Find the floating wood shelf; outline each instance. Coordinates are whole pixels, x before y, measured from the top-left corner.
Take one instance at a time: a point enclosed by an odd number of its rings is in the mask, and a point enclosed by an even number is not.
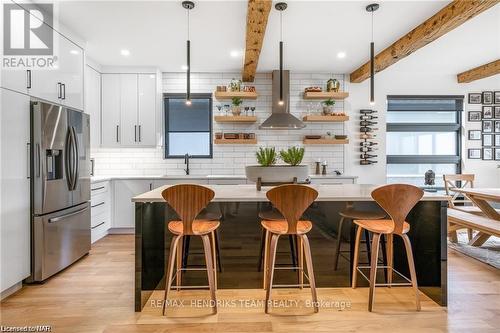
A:
[[[304,139],[303,142],[305,144],[310,144],[327,145],[346,144],[350,143],[348,139]]]
[[[257,139],[215,139],[214,142],[214,144],[257,144]]]
[[[223,92],[218,91],[214,92],[214,95],[217,100],[229,100],[236,97],[236,98],[247,99],[257,99],[258,95],[257,92],[242,92],[244,91],[236,92],[229,91]]]
[[[344,116],[330,115],[308,115],[303,117],[303,121],[310,122],[342,122],[347,121],[349,120],[349,116],[345,115]]]
[[[214,119],[217,122],[228,122],[247,123],[252,123],[257,121],[257,117],[255,116],[243,116],[239,115],[241,116],[215,116]]]
[[[303,98],[306,99],[312,100],[317,99],[325,100],[330,99],[339,100],[347,98],[350,94],[347,92],[304,92]]]

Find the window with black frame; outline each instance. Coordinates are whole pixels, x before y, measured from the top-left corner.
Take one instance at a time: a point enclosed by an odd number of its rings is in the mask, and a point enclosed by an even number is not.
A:
[[[165,130],[164,138],[165,142],[165,158],[180,158],[188,154],[192,157],[197,158],[212,158],[212,94],[191,94],[191,105],[186,105],[185,94],[164,94]]]
[[[431,169],[435,174],[435,185],[438,189],[444,186],[442,175],[460,173],[461,169],[461,117],[463,109],[463,96],[399,96],[389,95],[388,100],[388,106],[386,118],[387,127],[386,142],[387,164],[387,183],[409,183],[418,186],[425,186],[425,173]]]

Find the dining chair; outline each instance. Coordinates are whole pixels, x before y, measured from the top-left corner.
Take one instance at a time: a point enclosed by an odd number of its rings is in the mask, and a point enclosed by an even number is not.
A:
[[[424,195],[423,191],[419,188],[415,186],[406,184],[391,184],[377,188],[371,192],[371,196],[385,211],[389,215],[390,219],[375,220],[353,220],[357,226],[354,255],[353,271],[352,276],[352,288],[356,288],[358,271],[369,283],[369,298],[368,309],[371,313],[373,309],[374,296],[376,284],[376,279],[379,241],[382,234],[387,237],[387,266],[382,266],[382,268],[386,268],[388,272],[388,282],[377,286],[408,285],[412,285],[415,294],[416,306],[417,312],[421,309],[414,262],[410,239],[407,234],[410,230],[410,225],[405,221],[408,214]],[[393,240],[394,235],[400,236],[404,242],[410,274],[410,279],[409,279],[393,268]],[[363,230],[367,230],[373,234],[371,258],[370,266],[358,266],[359,247],[361,238],[361,234]],[[404,278],[408,283],[392,283],[393,272]],[[361,269],[370,268],[369,278],[368,279]]]
[[[174,277],[173,271],[175,262],[177,262],[177,268],[175,276],[177,284],[176,289],[183,289],[184,287],[180,285],[180,274],[184,271],[192,270],[194,269],[180,267],[178,262],[182,262],[182,249],[178,246],[185,236],[200,236],[202,240],[204,250],[209,287],[213,308],[213,312],[217,313],[215,272],[216,268],[214,264],[215,256],[214,250],[215,246],[214,233],[221,223],[216,220],[202,220],[196,219],[197,215],[203,210],[214,197],[214,192],[210,189],[201,185],[191,184],[179,184],[167,188],[162,192],[162,196],[165,200],[177,214],[180,220],[175,220],[168,222],[167,226],[169,231],[173,234],[172,238],[167,266],[166,283],[163,306],[163,315],[165,315],[166,309],[166,302]]]
[[[310,245],[306,234],[312,229],[312,225],[311,221],[300,219],[304,212],[314,201],[318,197],[318,192],[309,186],[294,184],[276,186],[269,190],[266,195],[269,200],[284,218],[280,220],[262,220],[261,225],[266,231],[266,240],[265,249],[266,261],[265,270],[266,292],[265,313],[269,313],[269,302],[271,295],[272,287],[279,287],[279,285],[273,285],[273,279],[275,268],[277,244],[280,236],[287,235],[296,235],[298,240],[298,246],[299,262],[298,267],[286,267],[289,269],[294,269],[299,271],[299,283],[296,285],[287,285],[287,287],[297,286],[301,288],[304,286],[303,279],[304,276],[308,279],[311,290],[315,312],[319,311],[317,300],[317,295],[313,267]],[[307,269],[306,275],[303,268],[303,259],[305,258]]]
[[[452,197],[448,202],[449,208],[453,208],[470,213],[482,215],[482,211],[476,206],[466,197],[460,193],[453,190],[455,188],[466,188],[468,187],[473,188],[474,186],[475,174],[449,174],[443,176],[446,194]],[[453,242],[457,242],[458,240],[456,229],[456,227],[450,228],[452,226],[448,225],[448,229],[453,231],[449,231],[448,235]],[[473,237],[473,231],[471,228],[467,228],[467,233],[469,242]],[[460,184],[456,183],[460,182]]]

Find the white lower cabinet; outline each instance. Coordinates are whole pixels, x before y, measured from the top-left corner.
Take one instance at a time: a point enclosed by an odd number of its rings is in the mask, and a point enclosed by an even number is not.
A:
[[[91,188],[91,242],[93,243],[108,234],[108,231],[111,227],[111,208],[112,206],[111,202],[110,181],[92,183]]]
[[[30,115],[30,100],[29,96],[6,89],[0,88],[0,99],[1,103],[0,122],[0,219],[0,283],[2,292],[20,282],[30,275],[30,190],[29,169]]]
[[[114,212],[112,227],[113,229],[118,228],[135,228],[135,205],[131,200],[133,197],[153,189],[154,180],[113,180],[114,194],[113,208]]]

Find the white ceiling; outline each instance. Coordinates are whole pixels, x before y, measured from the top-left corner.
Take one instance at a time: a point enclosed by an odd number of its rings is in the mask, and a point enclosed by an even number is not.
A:
[[[102,65],[133,66],[157,66],[163,71],[179,72],[185,63],[185,42],[187,34],[186,12],[177,1],[70,1],[59,3],[59,17],[63,24],[87,41],[87,55]],[[348,73],[368,60],[371,25],[370,15],[363,9],[370,1],[289,1],[287,10],[283,13],[285,52],[285,67],[295,71]],[[191,13],[192,70],[196,72],[241,71],[243,57],[230,57],[230,51],[244,51],[247,1],[196,1],[196,6]],[[498,58],[500,54],[500,4],[480,15],[438,40],[442,47],[432,52],[431,57],[422,61],[432,61],[436,70],[462,71]],[[446,5],[450,1],[379,1],[381,7],[375,14],[375,38],[376,52],[386,47]],[[279,13],[272,7],[258,68],[261,73],[278,67]],[[128,49],[132,53],[127,58],[119,54],[121,49]],[[337,52],[345,52],[347,56],[343,59],[337,59]],[[418,57],[419,51],[409,57]]]

